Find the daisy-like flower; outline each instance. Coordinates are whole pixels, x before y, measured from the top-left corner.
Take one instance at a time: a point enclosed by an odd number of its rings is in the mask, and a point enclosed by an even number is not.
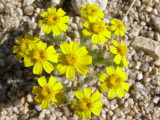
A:
[[[58,53],[56,53],[56,51],[53,46],[49,46],[47,49],[47,44],[42,42],[38,42],[40,43],[37,43],[35,48],[32,50],[28,56],[24,57],[24,66],[27,67],[34,66],[33,69],[33,73],[36,74],[41,74],[42,72],[42,68],[44,68],[44,69],[47,73],[51,73],[51,70],[52,72],[54,68],[53,65],[48,61],[54,62],[52,63],[57,63],[58,61]]]
[[[128,66],[128,62],[126,58],[126,55],[128,51],[128,48],[127,47],[121,39],[121,41],[119,45],[118,42],[116,40],[112,40],[112,42],[114,46],[109,46],[110,52],[114,54],[116,54],[114,58],[114,61],[118,66],[121,62],[122,60],[123,66]]]
[[[52,30],[53,34],[58,35],[62,33],[63,30],[65,32],[68,28],[69,27],[65,24],[69,22],[69,17],[67,16],[63,16],[67,13],[60,8],[56,11],[56,8],[48,8],[48,12],[45,11],[40,14],[40,16],[44,18],[45,19],[39,20],[38,25],[40,26],[44,26],[44,28],[42,29],[44,33],[49,34]]]
[[[115,19],[110,20],[110,24],[112,24],[110,28],[111,31],[114,31],[114,35],[117,36],[124,36],[125,31],[126,33],[126,28],[124,24],[119,20],[114,18]]]
[[[88,71],[88,68],[85,66],[88,65],[92,63],[92,57],[90,55],[86,55],[88,52],[84,46],[83,46],[79,48],[79,44],[80,43],[71,41],[70,44],[66,42],[61,44],[60,46],[60,50],[64,53],[59,55],[59,59],[58,59],[60,64],[57,65],[56,68],[59,73],[60,74],[64,74],[62,73],[66,72],[66,78],[71,79],[75,77],[75,69],[80,73],[84,75],[86,75]]]
[[[18,53],[16,55],[16,59],[19,60],[23,58],[24,56],[28,55],[28,53],[35,47],[36,41],[37,43],[40,39],[36,36],[34,36],[26,34],[24,37],[23,39],[23,37],[19,37],[16,41],[17,45],[18,44],[20,45],[13,46],[13,53]]]
[[[88,36],[92,35],[92,42],[96,44],[102,42],[103,45],[106,41],[107,43],[107,39],[105,38],[111,38],[111,32],[109,31],[108,30],[106,25],[105,22],[101,21],[103,20],[97,19],[92,19],[94,20],[85,21],[83,24],[84,27],[86,27],[86,29],[83,29],[82,32],[84,36]]]
[[[88,18],[90,20],[98,18],[104,18],[104,14],[101,9],[100,10],[96,4],[88,4],[84,5],[84,6],[80,8],[81,16],[81,17],[86,18]]]
[[[107,74],[103,73],[100,74],[99,79],[102,83],[103,82],[100,86],[101,92],[105,92],[108,91],[108,98],[115,98],[117,94],[119,98],[122,98],[126,93],[127,90],[128,92],[130,85],[131,84],[124,82],[124,81],[128,79],[125,72],[121,69],[123,68],[118,67],[117,66],[116,71],[113,66],[108,66],[110,67],[106,67]]]
[[[54,105],[58,105],[62,104],[63,101],[61,100],[65,98],[64,92],[60,90],[63,88],[63,84],[62,86],[61,82],[56,82],[56,78],[52,76],[51,75],[47,84],[47,82],[45,77],[42,77],[38,78],[38,82],[40,86],[41,87],[35,86],[33,86],[32,93],[38,95],[33,99],[39,104],[41,104],[41,106],[44,110],[45,109],[49,108],[50,104],[50,102],[51,100]]]
[[[102,96],[99,92],[100,91],[96,91],[96,92],[92,94],[91,91],[91,89],[89,88],[84,88],[84,93],[82,90],[78,90],[74,92],[76,97],[80,100],[78,101],[74,101],[76,100],[71,101],[71,108],[75,109],[75,112],[74,113],[79,116],[83,118],[81,119],[91,119],[91,111],[94,115],[98,116],[100,114],[102,105],[102,100],[100,100]]]

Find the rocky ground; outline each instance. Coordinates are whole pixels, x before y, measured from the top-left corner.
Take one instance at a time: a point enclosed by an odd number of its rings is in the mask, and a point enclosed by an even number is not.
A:
[[[134,0],[109,0],[107,6],[104,10],[105,14],[104,21],[108,23],[111,18],[117,18],[123,20],[127,28],[127,33],[122,39],[127,43],[129,50],[128,56],[129,66],[125,69],[129,78],[128,82],[131,84],[131,88],[124,98],[120,99],[119,98],[109,99],[107,97],[103,97],[103,107],[100,116],[93,116],[92,120],[142,120],[160,120],[160,59],[160,4],[159,0],[137,0],[131,8],[127,16],[124,17],[130,6]],[[39,13],[45,10],[49,7],[55,6],[54,0],[0,0],[0,97],[0,120],[80,120],[77,116],[73,114],[73,110],[70,107],[70,101],[74,99],[73,91],[77,84],[78,78],[71,80],[66,80],[62,83],[69,88],[73,88],[68,92],[69,100],[66,105],[57,106],[51,106],[50,109],[46,110],[41,109],[40,105],[36,104],[33,100],[34,95],[30,93],[33,85],[37,85],[37,80],[38,76],[32,75],[32,68],[25,68],[22,62],[16,61],[12,52],[12,48],[17,38],[26,34],[39,35],[41,39],[47,41],[47,38],[37,25],[37,21],[39,20]],[[79,35],[77,29],[82,25],[80,17],[77,13],[73,11],[73,7],[71,5],[71,0],[64,0],[64,3],[62,7],[70,17],[69,29],[67,31],[67,40],[79,40]],[[89,82],[82,87],[91,87],[94,89],[98,89],[97,84],[97,77],[91,76]],[[63,78],[58,76],[57,79],[61,82]],[[96,66],[98,70],[102,70],[102,67]],[[94,69],[92,66],[91,71]],[[85,78],[84,75],[81,79]]]

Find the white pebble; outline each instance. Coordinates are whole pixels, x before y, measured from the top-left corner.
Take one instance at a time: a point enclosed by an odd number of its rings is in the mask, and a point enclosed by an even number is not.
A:
[[[137,80],[142,80],[143,79],[143,75],[140,71],[137,76]]]
[[[139,82],[136,82],[133,86],[136,92],[138,92],[142,90],[143,88],[143,84]]]

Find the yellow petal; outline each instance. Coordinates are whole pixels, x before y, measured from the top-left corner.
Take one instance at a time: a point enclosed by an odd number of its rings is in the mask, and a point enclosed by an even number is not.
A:
[[[54,69],[53,65],[47,61],[46,61],[42,63],[42,65],[44,69],[47,73],[51,73]]]
[[[69,79],[73,79],[75,76],[75,68],[72,66],[68,66],[66,72],[66,78]]]
[[[44,76],[39,78],[38,79],[38,83],[42,88],[47,85],[47,82],[45,77]]]
[[[82,64],[83,65],[87,65],[92,64],[92,56],[88,55],[83,55],[85,56],[78,57],[78,63]]]
[[[88,21],[85,21],[83,24],[84,27],[89,28],[90,24]]]
[[[58,25],[54,25],[56,26],[52,26],[52,31],[54,35],[58,35],[62,33],[62,31],[59,27]]]
[[[51,55],[48,56],[48,60],[54,63],[58,63],[59,53],[55,53],[57,54]]]
[[[74,92],[75,96],[80,100],[84,99],[85,97],[85,96],[82,90],[78,90]]]
[[[108,75],[111,75],[115,73],[115,70],[113,66],[108,66],[110,67],[106,67],[106,72],[107,70]]]
[[[116,28],[113,24],[110,28],[111,31],[115,31],[116,29]]]
[[[123,71],[122,68],[118,67],[116,69],[116,73],[120,75],[121,75]]]
[[[59,23],[58,26],[62,31],[66,32],[67,28],[68,30],[68,25],[67,25],[63,23]]]
[[[52,76],[50,76],[48,83],[49,86],[52,87],[53,87],[53,86],[56,82],[56,78]]]
[[[36,74],[41,74],[42,72],[42,67],[41,63],[35,63],[34,67],[33,68],[33,73]]]
[[[84,36],[88,36],[92,34],[92,33],[85,29],[83,31],[82,29],[82,33]]]
[[[51,31],[51,27],[47,25],[45,26],[44,26],[42,30],[45,34],[49,34]]]
[[[44,50],[46,49],[47,45],[47,43],[41,42],[41,41],[36,44],[37,46],[37,48]]]
[[[100,88],[101,92],[105,92],[109,90],[109,88],[106,83],[102,83],[100,86]]]
[[[61,82],[57,82],[56,85],[55,83],[53,87],[54,91],[58,91],[62,89],[63,87],[62,83]]]
[[[117,54],[114,58],[114,62],[119,65],[121,61],[122,57],[120,54]]]
[[[100,108],[92,108],[91,110],[93,114],[95,114],[97,116],[100,114],[101,110]]]
[[[71,108],[77,108],[77,107],[79,103],[77,101],[73,100],[71,102]]]
[[[38,23],[39,26],[41,26],[45,25],[44,20],[39,20]]]
[[[43,100],[41,104],[41,107],[44,109],[48,109],[50,105],[49,102],[49,100]]]
[[[110,89],[108,93],[108,98],[115,98],[116,94],[116,90],[114,89]]]
[[[61,22],[63,23],[67,23],[71,20],[69,20],[69,16],[64,16],[63,18],[62,16]]]
[[[13,53],[15,53],[19,52],[19,46],[13,46]]]
[[[89,69],[84,65],[80,64],[76,64],[75,67],[77,71],[83,75],[86,75]]]
[[[56,70],[57,70],[59,74],[63,74],[65,71],[66,73],[67,67],[66,65],[59,64],[56,66]]]
[[[91,94],[91,89],[89,88],[84,88],[84,94],[86,98],[90,98]]]
[[[114,33],[115,36],[120,36],[119,30],[116,30]]]
[[[124,96],[126,93],[123,89],[119,88],[118,90],[117,88],[117,93],[119,98],[125,97]]]
[[[97,36],[99,35],[93,34],[92,37],[92,41],[94,44],[98,44],[100,41],[99,37]]]
[[[117,47],[118,46],[119,46],[118,42],[115,40],[111,40],[112,44]]]
[[[44,11],[39,15],[42,17],[47,17],[48,15],[49,14],[45,11]]]
[[[82,118],[85,119],[91,119],[91,115],[90,111],[85,111],[84,113],[83,111]]]
[[[33,94],[40,94],[41,92],[41,88],[37,86],[33,86],[32,91]]]
[[[65,95],[63,91],[59,91],[55,93],[55,96],[53,100],[53,98],[51,99],[54,104],[58,106],[58,105],[62,104],[65,100],[66,99]]]
[[[123,31],[119,31],[120,36],[124,36],[124,32]]]
[[[70,44],[69,48],[70,46],[70,51],[74,52],[78,50],[79,46],[79,44],[80,43],[71,41]]]
[[[128,62],[126,58],[126,56],[125,56],[123,57],[122,58],[123,66],[128,66]]]
[[[56,51],[53,46],[49,46],[46,50],[48,54],[55,54],[56,52]]]
[[[79,56],[85,55],[89,52],[85,49],[87,48],[83,46],[81,47],[77,50],[75,54]]]
[[[24,58],[24,55],[20,52],[16,54],[16,58],[17,60],[21,60],[23,56]],[[31,62],[26,65],[31,66],[33,65],[33,64]]]
[[[56,13],[56,8],[48,8],[48,12],[51,13]]]
[[[57,12],[58,15],[63,16],[67,13],[61,9],[63,8],[59,8]]]
[[[66,54],[70,54],[70,47],[68,43],[67,42],[63,42],[65,43],[60,44],[60,48],[63,53]]]
[[[127,91],[129,90],[130,84],[129,83],[123,82],[122,84],[122,88]]]
[[[94,102],[93,107],[94,108],[102,107],[102,100],[97,100],[99,101]]]
[[[33,63],[30,58],[26,57],[24,59],[24,65],[25,67],[29,67],[33,65]]]
[[[99,77],[99,81],[104,82],[105,82],[108,77],[109,76],[104,73],[101,73]]]
[[[102,43],[103,44],[104,44],[108,41],[107,40],[104,36],[100,34],[99,37],[99,38]]]
[[[43,98],[41,95],[39,95],[35,97],[34,100],[38,103],[40,104],[42,102]]]
[[[94,92],[92,96],[91,95],[91,99],[94,101],[98,101],[97,100],[101,99],[102,95],[98,92],[100,91],[95,91],[97,92]]]
[[[114,54],[117,54],[117,48],[116,48],[113,46],[109,46],[110,52]]]

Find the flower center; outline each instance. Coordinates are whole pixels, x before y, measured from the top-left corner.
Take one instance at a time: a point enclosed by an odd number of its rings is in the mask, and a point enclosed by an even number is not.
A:
[[[118,76],[120,75],[114,74],[110,76],[109,79],[108,86],[109,86],[114,89],[116,89],[120,87],[121,87],[121,85],[123,81],[122,77]]]
[[[98,34],[104,31],[106,27],[104,23],[100,21],[97,22],[92,24],[91,27],[91,31],[96,34]]]
[[[126,55],[128,50],[126,46],[124,45],[119,45],[117,49],[119,53],[123,56],[125,56]]]
[[[36,62],[43,62],[47,60],[47,52],[46,51],[41,49],[38,49],[34,51],[33,54],[33,60]]]
[[[31,41],[29,40],[25,40],[21,43],[20,48],[24,53],[26,50],[28,50],[29,44],[31,44]]]
[[[41,92],[41,94],[44,98],[45,99],[50,99],[54,94],[54,92],[50,87],[47,86],[43,87],[43,88]]]
[[[74,66],[77,61],[77,59],[76,55],[72,54],[68,54],[67,56],[66,54],[66,60],[68,65]]]
[[[48,15],[48,17],[46,19],[47,24],[50,25],[54,25],[58,24],[60,20],[60,16],[56,14],[52,14]]]
[[[90,16],[94,16],[96,14],[97,10],[95,8],[89,7],[87,8],[86,9],[86,13]]]
[[[82,111],[86,111],[91,109],[93,106],[93,101],[90,99],[85,98],[85,99],[80,102],[79,107]]]

